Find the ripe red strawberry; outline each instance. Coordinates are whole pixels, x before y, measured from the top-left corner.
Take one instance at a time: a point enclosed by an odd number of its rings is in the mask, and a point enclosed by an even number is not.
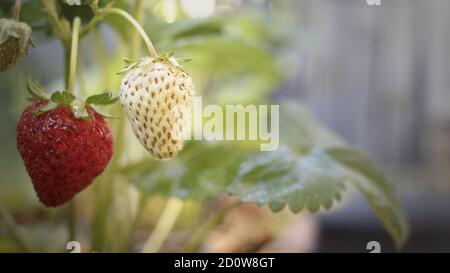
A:
[[[102,116],[87,105],[86,110],[92,120],[85,120],[76,118],[69,105],[59,104],[52,109],[38,115],[35,112],[44,105],[53,103],[40,100],[27,107],[22,115],[17,128],[17,146],[27,171],[30,176],[40,201],[46,206],[55,207],[64,204],[89,185],[104,170],[112,156],[113,148],[113,138],[109,127]]]

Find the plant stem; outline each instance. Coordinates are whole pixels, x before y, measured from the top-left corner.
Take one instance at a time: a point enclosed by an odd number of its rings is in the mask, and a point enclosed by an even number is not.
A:
[[[174,225],[177,218],[182,209],[183,205],[183,201],[181,199],[174,197],[169,198],[165,207],[157,223],[155,228],[150,236],[146,242],[143,248],[142,252],[149,253],[153,253],[158,252],[165,241]]]
[[[15,3],[13,11],[13,19],[17,21],[19,21],[20,17],[21,1],[22,0],[15,0]]]
[[[86,24],[80,32],[80,36],[83,37],[92,31],[97,24],[104,18],[104,14],[100,13],[98,10],[94,10],[96,13],[92,19]]]
[[[141,43],[139,39],[140,34],[137,28],[132,32],[131,37],[131,44],[130,49],[131,53],[130,58],[137,58],[141,50]],[[143,1],[141,0],[136,0],[134,8],[133,15],[137,23],[140,25],[142,24],[143,20],[144,11],[143,6]]]
[[[68,79],[67,88],[69,92],[74,93],[74,88],[76,76],[77,58],[78,51],[79,37],[79,33],[81,21],[79,17],[75,17],[74,22],[73,20],[72,36],[71,43],[70,58],[70,62]]]
[[[213,213],[207,221],[198,229],[187,243],[182,247],[182,252],[194,252],[198,247],[204,239],[210,232],[214,228],[221,223],[227,214],[234,208],[240,204],[240,202],[236,202],[228,205],[224,206],[217,211]]]
[[[22,228],[16,224],[13,218],[6,208],[1,202],[0,204],[0,219],[5,223],[7,230],[11,235],[12,238],[22,251],[27,252],[32,252],[32,249],[24,233]]]
[[[75,17],[73,23],[72,32],[70,52],[66,50],[66,67],[67,89],[70,93],[74,93],[74,88],[76,76],[77,59],[79,39],[79,32],[81,21],[79,17]],[[67,221],[69,232],[69,237],[70,241],[75,240],[76,236],[76,210],[75,197],[68,205],[68,217]],[[69,55],[69,63],[67,63],[67,55]]]
[[[143,39],[152,57],[157,57],[158,55],[150,39],[144,30],[140,25],[130,14],[123,10],[118,8],[109,8],[105,11],[109,14],[116,14],[121,16],[127,20],[136,28]]]
[[[108,15],[113,14],[120,15],[132,24],[141,36],[145,43],[151,56],[156,58],[158,55],[155,48],[152,43],[150,39],[138,21],[134,19],[131,15],[124,10],[119,8],[108,7],[99,9],[94,5],[93,12],[94,10],[95,15],[87,25],[83,29],[80,35],[83,36],[90,32],[102,19]],[[138,0],[136,10],[141,11],[142,4],[138,3]],[[140,15],[141,17],[144,15]]]

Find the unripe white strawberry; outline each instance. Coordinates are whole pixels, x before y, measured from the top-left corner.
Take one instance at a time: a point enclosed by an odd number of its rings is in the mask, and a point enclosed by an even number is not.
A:
[[[133,130],[142,145],[155,157],[159,159],[165,159],[174,157],[183,147],[183,137],[188,129],[187,123],[190,122],[190,115],[193,101],[194,91],[192,80],[183,70],[174,57],[165,56],[156,58],[144,57],[135,63],[127,67],[125,71],[129,71],[122,80],[121,85],[120,100],[122,108],[126,114]]]

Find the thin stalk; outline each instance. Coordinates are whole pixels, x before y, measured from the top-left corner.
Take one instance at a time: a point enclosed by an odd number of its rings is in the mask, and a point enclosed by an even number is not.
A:
[[[141,50],[140,33],[137,28],[132,32],[131,37],[131,44],[130,49],[131,53],[130,58],[135,59],[133,58],[137,58]],[[143,2],[142,0],[136,0],[135,3],[133,14],[133,16],[138,24],[142,26],[144,13],[143,4],[142,6]]]
[[[92,12],[93,10],[94,15],[88,23],[84,26],[80,32],[80,36],[83,37],[92,31],[99,22],[104,19],[104,15],[101,11],[98,6],[99,2],[98,0],[94,0],[90,5]]]
[[[79,33],[81,22],[80,17],[75,17],[73,22],[72,33],[70,53],[66,51],[66,70],[68,70],[67,77],[67,90],[72,93],[74,93],[74,87],[76,76],[77,59],[79,39]],[[70,241],[75,240],[76,236],[76,209],[75,198],[68,204],[68,218],[67,222],[69,231],[69,235]],[[71,56],[70,57],[68,65],[67,64],[67,55]]]
[[[15,0],[15,3],[13,11],[13,19],[17,21],[19,21],[20,17],[21,1],[22,0]]]
[[[80,33],[80,36],[83,37],[85,36],[92,31],[97,24],[103,19],[103,16],[97,15],[93,17],[83,28]]]
[[[143,39],[152,57],[157,57],[158,55],[150,39],[144,30],[141,26],[130,14],[123,10],[118,8],[108,8],[106,11],[107,14],[116,14],[121,16],[127,20],[136,28]]]
[[[174,197],[170,197],[157,223],[155,228],[150,236],[146,242],[143,248],[142,252],[149,253],[154,253],[159,251],[163,244],[166,240],[176,221],[182,209],[183,205],[183,201],[181,199]]]
[[[234,208],[240,204],[240,202],[236,202],[225,206],[220,209],[216,212],[215,211],[206,222],[198,229],[187,243],[183,247],[181,251],[184,252],[194,252],[199,246],[210,232],[219,224],[220,224],[228,213]]]
[[[103,13],[99,13],[99,12],[94,10],[94,12],[98,12],[94,16],[83,28],[80,33],[80,36],[83,37],[90,33],[95,27],[95,26],[103,20],[105,15]]]
[[[72,32],[71,45],[69,71],[67,87],[68,91],[72,93],[74,92],[74,88],[76,76],[77,60],[78,51],[79,39],[79,34],[81,21],[79,17],[75,17],[73,24]]]
[[[156,50],[151,41],[149,37],[145,31],[136,19],[127,12],[119,8],[106,7],[101,9],[93,8],[95,15],[87,25],[83,29],[80,35],[82,36],[86,35],[105,17],[111,14],[119,15],[131,23],[138,32],[143,39],[151,56],[156,58],[158,55]],[[140,7],[139,10],[143,10]]]

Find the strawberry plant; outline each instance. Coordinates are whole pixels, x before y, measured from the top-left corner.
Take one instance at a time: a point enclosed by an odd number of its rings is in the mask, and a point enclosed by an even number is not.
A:
[[[180,136],[186,133],[188,119],[182,116],[190,111],[195,95],[200,95],[207,101],[225,109],[227,104],[267,104],[274,101],[271,92],[280,84],[288,69],[273,50],[282,43],[273,37],[258,17],[235,16],[230,18],[186,19],[169,24],[159,19],[158,14],[145,18],[145,1],[80,1],[80,5],[69,5],[67,1],[41,0],[37,1],[4,1],[0,6],[1,16],[7,16],[13,6],[13,19],[0,19],[0,46],[1,70],[15,71],[13,66],[23,59],[31,42],[31,35],[36,36],[36,50],[48,39],[57,38],[64,52],[64,85],[52,93],[31,79],[27,85],[32,103],[25,108],[17,128],[17,148],[39,199],[46,206],[59,208],[44,209],[44,219],[55,219],[54,237],[59,224],[65,227],[57,248],[49,249],[34,242],[32,226],[19,227],[9,210],[10,205],[0,201],[0,214],[18,251],[63,251],[61,244],[75,240],[86,242],[90,251],[160,251],[180,218],[184,215],[211,215],[196,220],[176,251],[196,251],[206,237],[232,209],[244,203],[252,203],[269,208],[274,213],[288,210],[294,214],[303,211],[314,213],[330,209],[340,202],[351,187],[362,193],[378,218],[399,248],[408,238],[408,225],[392,185],[386,176],[368,156],[349,145],[324,127],[297,102],[279,101],[280,146],[274,151],[262,152],[257,150],[261,141],[212,141],[202,140],[184,141]],[[102,27],[116,34],[114,55],[106,55],[106,43],[102,33]],[[85,71],[86,56],[90,56],[97,70],[91,73]],[[181,56],[194,59],[188,63],[176,58]],[[33,204],[31,210],[43,210],[41,205]],[[223,193],[227,194],[226,202],[218,202]],[[141,238],[138,231],[145,229],[147,237]],[[95,94],[89,90],[112,90]],[[123,58],[127,67],[119,71]],[[157,6],[159,1],[148,1]]]

